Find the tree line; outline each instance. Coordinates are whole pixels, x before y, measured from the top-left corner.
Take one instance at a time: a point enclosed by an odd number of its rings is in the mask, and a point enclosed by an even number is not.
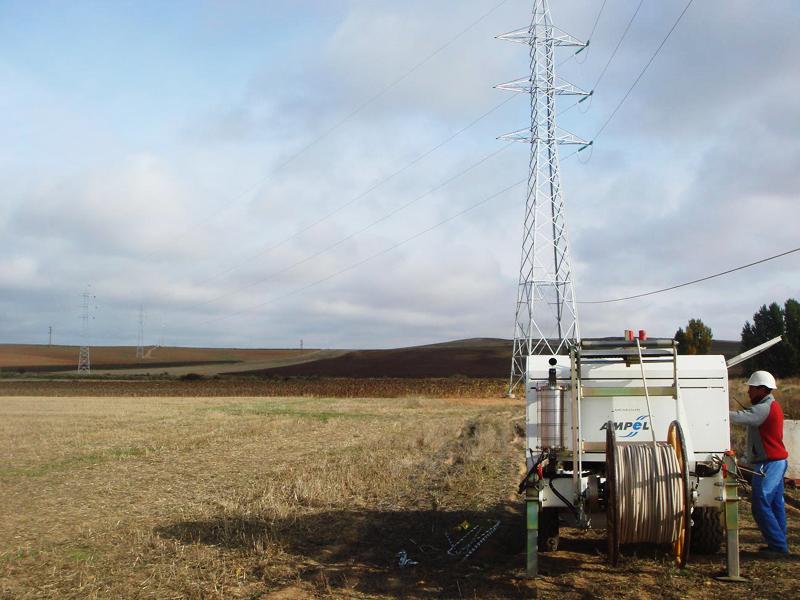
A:
[[[741,351],[745,352],[777,336],[782,336],[782,342],[749,360],[749,368],[767,370],[780,378],[800,374],[800,302],[790,297],[782,306],[776,302],[762,306],[753,316],[752,321],[746,321],[741,332]],[[679,328],[674,336],[678,344],[678,349],[680,354],[706,354],[710,351],[713,338],[712,330],[703,323],[701,319],[691,319],[685,328]]]

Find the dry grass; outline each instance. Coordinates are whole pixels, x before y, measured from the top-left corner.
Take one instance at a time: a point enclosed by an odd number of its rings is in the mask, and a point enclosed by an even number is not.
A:
[[[707,577],[722,566],[722,556],[699,560],[683,573],[672,568],[661,550],[627,558],[619,570],[609,570],[601,553],[603,533],[568,534],[563,550],[542,560],[545,575],[535,582],[523,578],[523,527],[515,492],[522,460],[521,407],[515,400],[447,400],[416,396],[402,399],[260,398],[0,398],[0,487],[4,499],[0,522],[0,598],[489,598],[542,597],[724,597],[731,590]],[[796,597],[791,588],[800,575],[800,564],[760,561],[744,553],[745,572],[753,581],[737,590],[758,597]],[[455,561],[446,556],[445,532],[465,520],[477,525],[500,518],[499,531],[468,561]],[[742,532],[745,552],[760,542],[747,517]],[[395,555],[402,548],[420,565],[400,569]],[[791,541],[798,545],[797,514],[792,512]]]
[[[165,379],[119,380],[115,379],[74,379],[70,380],[20,379],[1,381],[0,396],[44,396],[161,397],[165,396],[190,397],[283,397],[287,396],[353,398],[500,398],[507,389],[508,382],[504,379],[477,379],[462,377],[416,379],[412,378],[344,378],[334,377],[291,378],[223,377],[201,378],[191,380]]]

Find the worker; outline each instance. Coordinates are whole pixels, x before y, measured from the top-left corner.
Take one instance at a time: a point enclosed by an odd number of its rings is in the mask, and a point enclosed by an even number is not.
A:
[[[777,389],[775,378],[767,371],[760,370],[753,373],[748,380],[748,393],[752,406],[741,411],[730,411],[730,422],[747,426],[746,449],[746,458],[754,470],[752,481],[752,513],[767,544],[760,552],[769,555],[788,555],[787,536],[787,524],[784,503],[784,478],[788,465],[788,453],[783,443],[783,411],[771,393]]]

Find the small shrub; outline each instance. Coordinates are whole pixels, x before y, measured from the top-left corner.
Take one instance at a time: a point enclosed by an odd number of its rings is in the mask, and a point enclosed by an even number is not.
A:
[[[179,377],[179,379],[183,381],[201,381],[205,379],[203,375],[195,373],[188,373]]]

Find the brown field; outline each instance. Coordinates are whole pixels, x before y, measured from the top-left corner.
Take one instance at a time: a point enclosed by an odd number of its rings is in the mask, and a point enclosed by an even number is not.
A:
[[[11,395],[0,398],[0,488],[4,504],[0,519],[0,598],[449,598],[726,597],[738,593],[757,598],[797,598],[800,561],[767,561],[753,554],[761,541],[743,501],[742,560],[748,583],[733,587],[710,578],[723,569],[723,556],[695,557],[684,571],[675,570],[663,549],[628,550],[620,568],[610,569],[604,560],[604,533],[565,531],[560,551],[542,558],[542,576],[534,581],[524,578],[523,524],[516,489],[523,468],[522,411],[521,401],[498,398],[431,398],[418,394],[387,398],[277,397],[106,397],[24,397]],[[466,561],[447,557],[445,535],[463,522],[484,525],[500,520],[498,531]],[[790,510],[790,543],[796,551],[800,542],[800,511]],[[396,554],[403,549],[418,565],[399,568]],[[179,383],[197,386],[216,385],[216,380]]]
[[[135,347],[91,347],[92,374],[119,377],[172,377],[194,373],[206,376],[238,374],[272,377],[396,378],[411,378],[415,379],[461,377],[488,379],[506,379],[513,345],[509,339],[475,338],[414,347],[377,350],[320,350],[258,349],[147,347],[144,359],[137,359]],[[10,377],[40,373],[57,372],[64,375],[76,375],[78,348],[69,346],[22,345],[0,344],[0,375]],[[711,351],[730,357],[738,353],[738,342],[715,341]]]
[[[180,375],[192,372],[210,376],[226,371],[249,371],[339,356],[346,351],[308,349],[302,352],[296,349],[266,349],[147,347],[143,358],[136,358],[136,347],[115,346],[109,347],[97,346],[91,348],[92,373],[96,375],[110,374],[139,375],[151,374]],[[56,372],[63,373],[75,372],[77,368],[78,348],[74,346],[57,346],[14,344],[0,344],[0,372],[9,375]]]

